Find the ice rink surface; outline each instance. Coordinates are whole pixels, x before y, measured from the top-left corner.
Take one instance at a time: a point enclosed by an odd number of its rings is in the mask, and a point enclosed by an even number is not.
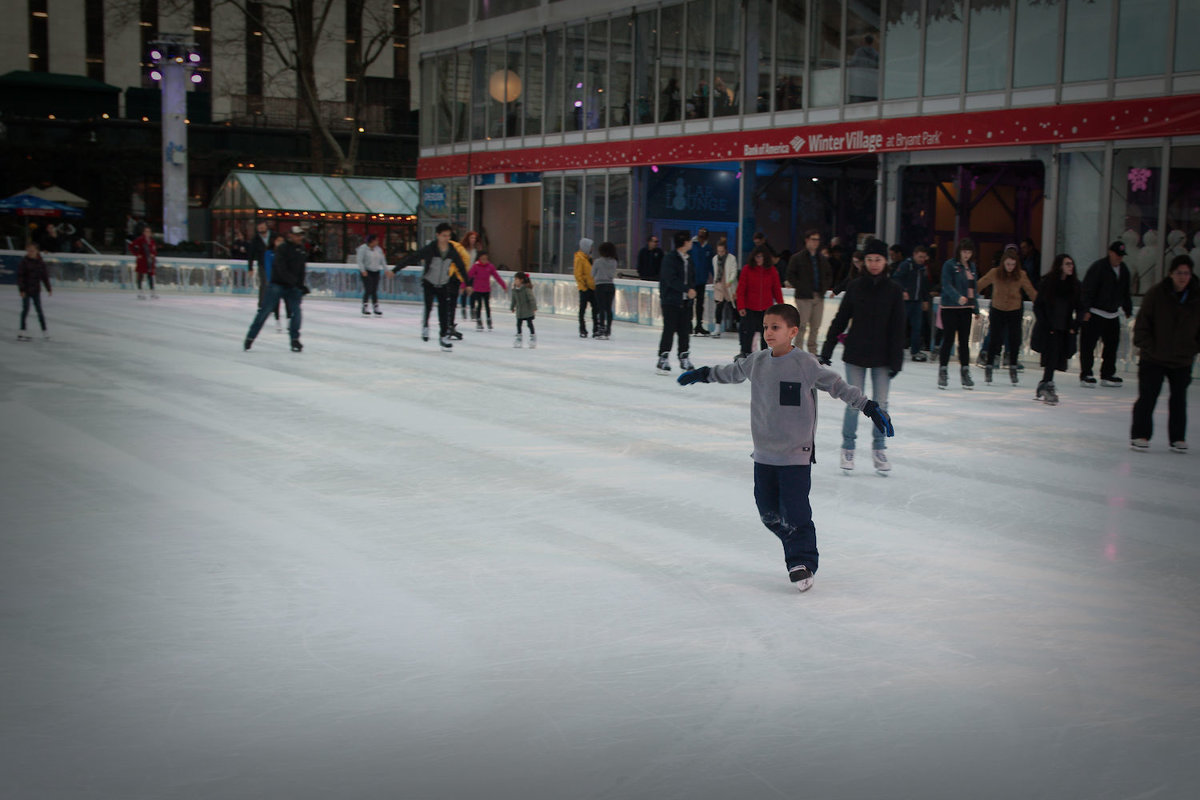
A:
[[[801,596],[788,584],[779,543],[758,521],[752,498],[747,385],[681,387],[653,370],[658,331],[618,324],[611,342],[578,340],[573,320],[538,318],[538,349],[512,349],[513,316],[498,310],[495,332],[467,334],[449,355],[419,340],[416,307],[388,304],[383,319],[361,319],[356,303],[305,302],[302,355],[268,325],[249,354],[240,345],[254,310],[251,298],[170,296],[140,303],[130,294],[60,291],[45,300],[53,340],[16,343],[15,323],[0,345],[3,530],[0,546],[0,796],[16,800],[282,798],[714,800],[908,798],[1182,799],[1200,797],[1200,456],[1167,452],[1163,394],[1150,453],[1127,450],[1134,388],[1085,390],[1063,377],[1058,408],[1032,403],[1034,370],[1008,385],[937,391],[933,364],[908,364],[892,386],[891,478],[837,469],[842,405],[823,397],[812,497],[822,559],[813,590]],[[738,348],[731,336],[693,343],[696,365],[729,360]],[[860,461],[869,455],[868,420],[860,420]],[[1192,433],[1200,429],[1199,389],[1192,387]]]

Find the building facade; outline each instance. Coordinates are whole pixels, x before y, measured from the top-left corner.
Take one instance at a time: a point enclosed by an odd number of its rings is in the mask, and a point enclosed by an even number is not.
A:
[[[1007,244],[1032,238],[1047,270],[1055,252],[1069,252],[1084,264],[1102,256],[1107,243],[1122,238],[1141,290],[1152,285],[1173,253],[1200,255],[1200,51],[1192,40],[1200,25],[1200,0],[660,0],[448,0],[426,4],[419,48],[422,104],[418,176],[422,181],[422,218],[427,228],[443,220],[483,233],[495,261],[542,271],[568,271],[579,237],[614,241],[627,265],[651,233],[666,242],[675,230],[706,227],[742,256],[759,230],[776,250],[795,249],[809,227],[849,241],[871,231],[905,247],[932,243],[944,258],[963,234],[975,237],[984,264]]]

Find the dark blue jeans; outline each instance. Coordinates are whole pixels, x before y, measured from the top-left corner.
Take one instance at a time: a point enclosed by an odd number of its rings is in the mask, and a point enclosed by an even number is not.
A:
[[[754,462],[755,499],[762,523],[777,536],[783,544],[785,559],[788,568],[804,565],[815,575],[818,565],[818,555],[815,526],[813,522],[809,497],[811,482],[811,467],[807,465],[776,466]]]
[[[905,313],[910,332],[910,355],[915,355],[922,350],[923,333],[922,329],[924,314],[921,300],[907,300],[905,304]]]
[[[31,304],[35,308],[38,320],[42,331],[46,331],[47,328],[40,300],[40,293],[26,293],[22,299],[22,309],[20,317],[20,330],[26,330],[26,321]]]
[[[269,284],[266,290],[263,303],[250,327],[247,338],[252,341],[256,338],[269,315],[281,298],[284,302],[289,318],[289,335],[292,340],[298,340],[300,331],[301,319],[300,307],[302,295],[301,289],[282,286],[278,284]]]

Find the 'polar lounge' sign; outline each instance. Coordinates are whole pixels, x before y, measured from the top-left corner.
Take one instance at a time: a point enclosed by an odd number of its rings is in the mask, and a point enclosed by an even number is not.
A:
[[[830,154],[850,154],[929,149],[943,149],[1097,141],[1200,134],[1200,95],[982,111],[935,116],[882,119],[782,128],[615,141],[523,149],[495,150],[420,159],[417,177],[424,179],[494,172],[543,171],[613,167],[678,164]]]

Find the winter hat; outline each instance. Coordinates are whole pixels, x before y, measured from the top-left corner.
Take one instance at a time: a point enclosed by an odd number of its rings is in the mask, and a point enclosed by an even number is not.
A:
[[[1122,256],[1126,255],[1126,247],[1123,241],[1118,240],[1109,245],[1108,250]]]
[[[876,238],[869,238],[862,247],[863,256],[872,255],[879,255],[886,258],[888,255],[888,249],[887,244]]]
[[[594,242],[589,238],[581,238],[579,244],[579,250],[586,254],[591,254]]]

